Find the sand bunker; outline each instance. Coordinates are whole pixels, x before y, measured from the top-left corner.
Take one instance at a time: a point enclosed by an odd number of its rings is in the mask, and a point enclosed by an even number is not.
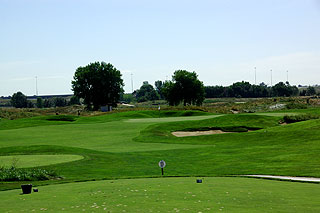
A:
[[[232,132],[225,132],[221,130],[210,130],[206,131],[180,131],[172,132],[173,135],[177,137],[181,137],[194,136],[206,135],[219,134],[230,133],[234,133]]]

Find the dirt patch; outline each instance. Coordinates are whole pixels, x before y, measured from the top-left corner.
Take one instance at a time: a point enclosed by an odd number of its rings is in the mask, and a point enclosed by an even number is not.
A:
[[[177,137],[181,137],[194,136],[207,135],[218,134],[231,133],[233,132],[225,132],[221,130],[209,130],[207,131],[180,131],[172,132],[173,135]]]

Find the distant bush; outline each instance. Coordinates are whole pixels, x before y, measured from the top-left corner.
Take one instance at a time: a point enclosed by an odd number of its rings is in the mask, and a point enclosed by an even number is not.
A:
[[[71,122],[76,121],[76,118],[74,116],[66,115],[53,115],[55,116],[50,116],[46,118],[46,120],[51,121],[67,121]]]
[[[183,116],[191,116],[195,114],[193,111],[187,111],[181,114]]]
[[[47,180],[52,179],[58,177],[58,176],[57,172],[52,170],[39,169],[31,168],[33,169],[27,168],[16,168],[15,166],[7,167],[2,166],[1,168],[0,166],[0,181],[30,181],[43,180]]]
[[[62,107],[67,106],[67,100],[65,98],[59,97],[55,97],[54,99],[53,97],[53,102],[55,107]]]
[[[302,103],[298,103],[292,102],[287,104],[286,103],[286,108],[289,109],[306,109],[307,107],[308,106]]]
[[[292,123],[304,121],[314,119],[319,119],[320,117],[317,115],[305,114],[301,114],[303,115],[286,115],[283,117],[283,121],[287,123]]]

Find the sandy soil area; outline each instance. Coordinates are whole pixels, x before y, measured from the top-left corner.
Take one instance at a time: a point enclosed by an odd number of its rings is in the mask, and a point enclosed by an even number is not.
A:
[[[225,132],[221,130],[210,130],[208,131],[180,131],[172,132],[173,135],[177,137],[181,137],[194,136],[206,135],[217,134],[232,133],[230,132]]]

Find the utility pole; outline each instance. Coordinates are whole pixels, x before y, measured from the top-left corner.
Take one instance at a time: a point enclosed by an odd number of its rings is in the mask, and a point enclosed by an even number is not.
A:
[[[288,77],[288,70],[286,71],[287,77],[287,82],[289,82]]]
[[[272,82],[273,84],[272,79],[272,69],[270,70],[271,72],[271,88],[272,86]]]

